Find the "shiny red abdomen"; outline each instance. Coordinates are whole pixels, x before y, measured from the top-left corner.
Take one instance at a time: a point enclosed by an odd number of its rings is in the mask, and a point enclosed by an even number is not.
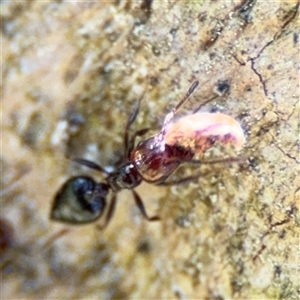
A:
[[[132,153],[131,158],[135,166],[139,173],[145,181],[150,182],[163,182],[169,175],[173,173],[180,163],[180,160],[186,160],[191,159],[194,155],[190,150],[177,145],[170,146],[166,144],[161,143],[157,143],[156,136],[148,139],[139,143]]]

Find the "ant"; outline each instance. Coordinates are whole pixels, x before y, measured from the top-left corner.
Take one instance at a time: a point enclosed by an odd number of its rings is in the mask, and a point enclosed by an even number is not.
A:
[[[238,149],[245,141],[243,132],[238,122],[230,116],[219,113],[198,113],[187,116],[176,122],[172,123],[174,117],[181,106],[188,100],[199,84],[199,81],[194,81],[185,95],[172,111],[166,115],[162,128],[158,134],[142,141],[135,147],[135,140],[146,133],[150,128],[140,129],[130,137],[129,132],[131,126],[135,120],[138,113],[142,96],[139,100],[137,105],[131,114],[126,124],[124,138],[124,154],[123,161],[113,172],[109,172],[94,162],[79,158],[71,159],[75,162],[105,174],[105,182],[95,182],[91,177],[85,176],[73,177],[65,182],[55,197],[51,212],[51,219],[70,224],[82,224],[93,222],[102,216],[107,206],[107,198],[110,191],[112,195],[106,216],[101,228],[105,228],[113,217],[117,199],[117,193],[124,188],[132,190],[134,201],[144,218],[149,221],[156,221],[160,219],[157,215],[149,217],[142,200],[134,189],[144,181],[155,184],[164,185],[177,184],[194,180],[200,176],[191,176],[172,182],[164,182],[182,162],[192,162],[203,163],[198,160],[193,160],[194,154],[202,154],[218,141],[224,144],[233,143]],[[210,162],[215,163],[227,161],[236,161],[236,159],[232,159]]]

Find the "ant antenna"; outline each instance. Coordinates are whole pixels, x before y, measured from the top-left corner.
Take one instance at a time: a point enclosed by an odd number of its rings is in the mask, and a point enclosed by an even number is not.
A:
[[[163,126],[159,135],[158,136],[158,142],[161,142],[166,132],[166,128],[167,126],[173,118],[179,109],[189,98],[195,90],[199,84],[199,81],[194,81],[187,92],[180,102],[175,106],[171,112],[166,115]]]

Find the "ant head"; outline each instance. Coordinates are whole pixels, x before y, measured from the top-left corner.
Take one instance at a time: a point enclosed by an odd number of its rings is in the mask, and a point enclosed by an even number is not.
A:
[[[92,178],[84,176],[77,177],[73,177],[66,182],[58,192],[55,198],[51,212],[51,219],[62,222],[72,224],[82,224],[92,222],[99,218],[103,214],[106,204],[106,200],[110,187],[104,183],[96,183]]]

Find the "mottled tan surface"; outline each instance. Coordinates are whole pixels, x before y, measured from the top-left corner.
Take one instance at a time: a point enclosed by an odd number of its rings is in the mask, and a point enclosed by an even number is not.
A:
[[[12,246],[1,254],[1,299],[270,299],[298,299],[300,291],[299,272],[299,192],[299,76],[297,69],[299,62],[299,18],[297,1],[247,1],[153,2],[150,11],[145,12],[145,3],[130,0],[101,3],[1,2],[2,26],[2,147],[1,151],[2,183],[1,216],[13,226],[14,234]],[[168,188],[144,184],[137,189],[150,214],[160,213],[161,223],[147,223],[134,205],[129,191],[120,192],[116,215],[105,232],[97,231],[93,224],[75,228],[68,234],[45,246],[53,234],[66,227],[48,220],[53,196],[68,176],[89,173],[101,180],[100,175],[74,165],[65,158],[71,156],[93,159],[105,166],[113,165],[122,153],[122,137],[126,120],[138,98],[146,91],[134,129],[151,126],[153,133],[160,129],[165,115],[177,102],[196,78],[201,84],[181,114],[193,110],[217,93],[221,96],[203,106],[202,111],[218,110],[231,115],[240,121],[247,134],[246,146],[242,152],[248,159],[246,164],[223,164],[181,167],[175,177],[201,172],[207,174],[194,183]],[[226,80],[230,85],[230,92],[224,95],[217,90],[218,83]],[[211,157],[223,157],[215,151]]]

